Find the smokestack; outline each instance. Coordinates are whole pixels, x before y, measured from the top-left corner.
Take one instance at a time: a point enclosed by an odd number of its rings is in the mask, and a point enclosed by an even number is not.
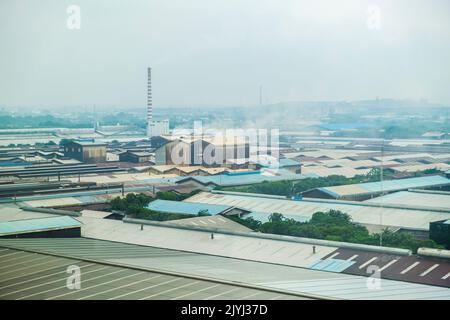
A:
[[[150,133],[150,127],[152,120],[153,115],[152,100],[151,78],[151,69],[149,66],[148,71],[148,79],[147,98],[147,128],[148,136]]]

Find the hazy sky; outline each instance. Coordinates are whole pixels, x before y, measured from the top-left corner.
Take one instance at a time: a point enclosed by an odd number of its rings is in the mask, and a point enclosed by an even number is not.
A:
[[[96,106],[138,106],[146,104],[146,67],[152,65],[154,101],[155,106],[254,105],[259,102],[259,85],[264,86],[264,103],[303,100],[348,100],[382,98],[423,98],[436,102],[450,103],[450,0],[345,0],[313,1],[290,0],[75,0],[0,0],[0,105],[65,106],[69,105]],[[81,30],[67,29],[67,7],[74,4],[81,8]],[[379,7],[380,19],[375,18]]]

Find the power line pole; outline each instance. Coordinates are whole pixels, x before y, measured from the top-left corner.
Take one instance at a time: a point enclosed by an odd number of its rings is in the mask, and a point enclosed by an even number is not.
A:
[[[381,197],[385,196],[384,195],[384,172],[383,168],[384,162],[384,137],[382,138],[381,147],[381,154],[380,173],[380,181]],[[381,207],[380,214],[380,227],[382,227],[383,223],[383,201],[381,198],[380,205],[380,209]],[[383,232],[384,230],[382,228],[380,235],[380,246],[383,246]]]

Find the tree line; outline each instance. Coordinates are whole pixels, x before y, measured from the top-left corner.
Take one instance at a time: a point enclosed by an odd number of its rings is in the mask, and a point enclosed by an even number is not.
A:
[[[432,240],[420,240],[408,233],[398,232],[394,232],[387,228],[380,233],[372,233],[371,235],[366,227],[353,222],[349,215],[338,210],[330,210],[326,212],[318,212],[314,213],[309,221],[305,222],[300,222],[290,218],[285,217],[279,213],[273,213],[268,217],[268,221],[263,223],[251,217],[246,218],[232,217],[230,218],[257,232],[326,240],[344,242],[372,245],[379,245],[381,236],[383,246],[390,247],[409,249],[416,253],[419,247],[440,248],[444,248]]]

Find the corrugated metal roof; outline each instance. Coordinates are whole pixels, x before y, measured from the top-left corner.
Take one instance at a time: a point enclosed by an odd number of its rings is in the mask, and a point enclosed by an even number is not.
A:
[[[193,203],[177,201],[162,200],[158,199],[151,202],[147,207],[147,208],[155,211],[173,213],[196,215],[201,211],[206,210],[212,215],[219,214],[230,208],[230,206],[220,205],[215,205],[200,203]]]
[[[295,267],[284,266],[279,264],[271,264],[200,254],[184,252],[105,241],[80,238],[82,239],[37,239],[33,241],[26,239],[0,239],[0,245],[8,246],[40,252],[53,252],[64,255],[70,255],[82,258],[92,258],[125,265],[162,270],[209,279],[211,278],[265,287],[270,290],[275,288],[287,293],[308,294],[340,299],[450,299],[450,291],[446,288],[384,279],[380,279],[380,286],[375,290],[367,284],[371,281],[367,277]],[[107,290],[110,297],[116,297],[123,293],[123,288],[114,284],[110,285],[102,289]],[[130,297],[142,297],[146,295],[138,295],[140,289],[144,290],[146,286],[129,288]],[[29,292],[16,293],[15,298],[22,298],[30,294],[36,293],[35,298],[39,297],[39,288]],[[80,296],[102,293],[101,287],[96,291],[87,293],[89,286],[89,282],[83,289],[88,289]],[[38,268],[30,263],[22,273],[35,272]],[[59,294],[67,294],[66,291],[58,293],[50,292],[47,297],[55,297]],[[274,247],[275,254],[279,254],[280,248]],[[109,270],[100,274],[108,274],[115,270]],[[129,252],[136,252],[138,256],[134,257]],[[160,293],[162,288],[158,288],[154,293]],[[63,265],[74,264],[72,260]],[[110,276],[106,281],[115,281]],[[77,295],[77,290],[71,290],[73,294]],[[18,289],[8,289],[7,293]],[[230,298],[240,298],[232,294]],[[14,276],[12,271],[7,276]],[[59,285],[52,287],[45,289],[50,290]],[[222,291],[220,287],[214,291]],[[256,296],[256,298],[264,299],[264,297]],[[241,247],[247,245],[242,242]],[[177,293],[177,297],[184,293]],[[7,254],[13,251],[8,249]],[[26,285],[23,290],[28,290]]]
[[[285,158],[281,158],[283,159],[279,159],[279,167],[283,167],[292,166],[297,166],[301,164],[297,161],[291,159]]]
[[[60,216],[56,217],[40,218],[33,219],[10,221],[0,223],[0,235],[5,236],[3,235],[18,234],[39,231],[59,229],[67,228],[80,227],[81,223],[77,220],[71,217],[67,216]]]
[[[39,248],[36,252],[27,252],[19,250],[1,248],[0,263],[7,262],[8,268],[0,273],[0,300],[128,300],[170,300],[233,299],[308,299],[297,295],[287,295],[274,290],[270,291],[263,289],[232,283],[228,281],[207,280],[199,277],[187,277],[178,273],[156,270],[148,270],[144,267],[131,268],[112,261],[91,262],[62,256],[56,257],[41,253]],[[68,269],[78,266],[82,276],[81,288],[74,290],[66,285]]]
[[[340,186],[326,187],[320,189],[323,190],[327,190],[334,193],[340,195],[338,196],[352,195],[381,192],[382,191],[386,192],[398,190],[403,190],[411,188],[419,188],[435,186],[446,185],[450,185],[450,179],[440,176],[428,176],[424,177],[420,177],[403,179],[390,180],[386,180],[382,182],[374,182]]]
[[[435,208],[448,209],[450,208],[450,193],[446,194],[428,192],[424,191],[417,192],[411,191],[401,191],[378,197],[374,198],[364,201],[365,202],[371,203],[394,204],[398,205],[419,206],[423,206]]]
[[[299,201],[276,199],[270,199],[261,197],[241,195],[231,195],[202,192],[184,201],[236,206],[256,213],[269,215],[274,212],[281,213],[292,217],[296,217],[303,222],[305,218],[310,219],[315,212],[326,211],[333,209],[342,211],[350,215],[355,222],[363,224],[403,227],[428,230],[430,222],[434,221],[450,219],[450,213],[437,211],[420,209],[383,207],[372,204],[366,204],[363,202],[354,202],[334,200],[306,199]]]
[[[236,175],[227,175],[201,176],[190,177],[179,180],[177,183],[188,181],[192,179],[196,181],[205,185],[210,184],[218,185],[223,186],[232,186],[253,184],[257,183],[261,183],[265,181],[277,181],[288,180],[292,181],[304,179],[310,177],[317,177],[317,175],[311,174],[294,174],[272,175],[268,175],[257,173],[253,174],[249,174],[234,176]]]
[[[190,226],[223,230],[242,232],[251,232],[254,231],[246,227],[239,223],[233,221],[224,216],[217,215],[213,216],[208,216],[196,217],[184,219],[180,219],[162,222],[162,224],[173,225],[186,226]]]

